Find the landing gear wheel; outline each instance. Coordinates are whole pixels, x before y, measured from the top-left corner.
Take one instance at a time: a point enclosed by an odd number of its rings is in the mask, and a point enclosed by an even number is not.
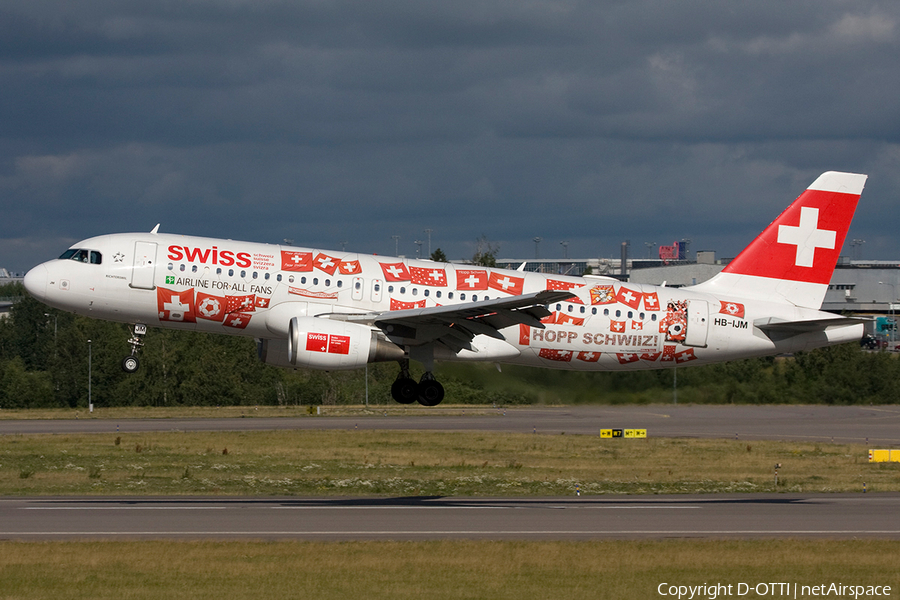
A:
[[[418,385],[418,402],[424,406],[432,407],[440,404],[444,396],[444,387],[437,381],[432,379],[420,381]]]
[[[418,385],[413,379],[400,377],[391,385],[391,394],[394,400],[401,404],[410,404],[416,401],[419,395]]]
[[[137,371],[140,365],[139,361],[137,357],[133,355],[129,355],[123,359],[121,365],[123,370],[127,373],[133,373]]]

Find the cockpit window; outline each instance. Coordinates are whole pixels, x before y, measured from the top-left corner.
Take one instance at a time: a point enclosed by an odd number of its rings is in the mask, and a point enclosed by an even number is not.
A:
[[[94,264],[102,264],[102,256],[100,252],[81,249],[67,249],[59,258],[62,260],[73,260],[78,262]]]

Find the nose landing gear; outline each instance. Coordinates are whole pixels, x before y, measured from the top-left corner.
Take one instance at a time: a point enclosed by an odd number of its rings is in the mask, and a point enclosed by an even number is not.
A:
[[[133,332],[132,336],[128,341],[131,346],[131,354],[123,359],[121,365],[123,370],[127,373],[133,373],[137,371],[140,365],[137,355],[138,349],[143,346],[143,341],[140,336],[146,335],[147,329],[147,325],[137,323],[133,327]]]

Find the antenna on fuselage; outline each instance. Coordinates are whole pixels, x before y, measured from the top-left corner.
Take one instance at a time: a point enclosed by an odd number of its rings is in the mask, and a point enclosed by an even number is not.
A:
[[[150,233],[155,235],[156,233],[157,235],[160,226],[159,222],[151,231]]]

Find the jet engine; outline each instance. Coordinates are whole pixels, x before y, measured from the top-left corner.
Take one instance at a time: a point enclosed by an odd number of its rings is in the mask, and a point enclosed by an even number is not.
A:
[[[359,324],[314,317],[292,317],[289,322],[287,339],[259,340],[258,345],[259,358],[268,364],[284,367],[298,367],[325,370],[343,370],[359,368],[370,362],[397,360],[404,358],[404,350],[380,337],[378,331]]]

